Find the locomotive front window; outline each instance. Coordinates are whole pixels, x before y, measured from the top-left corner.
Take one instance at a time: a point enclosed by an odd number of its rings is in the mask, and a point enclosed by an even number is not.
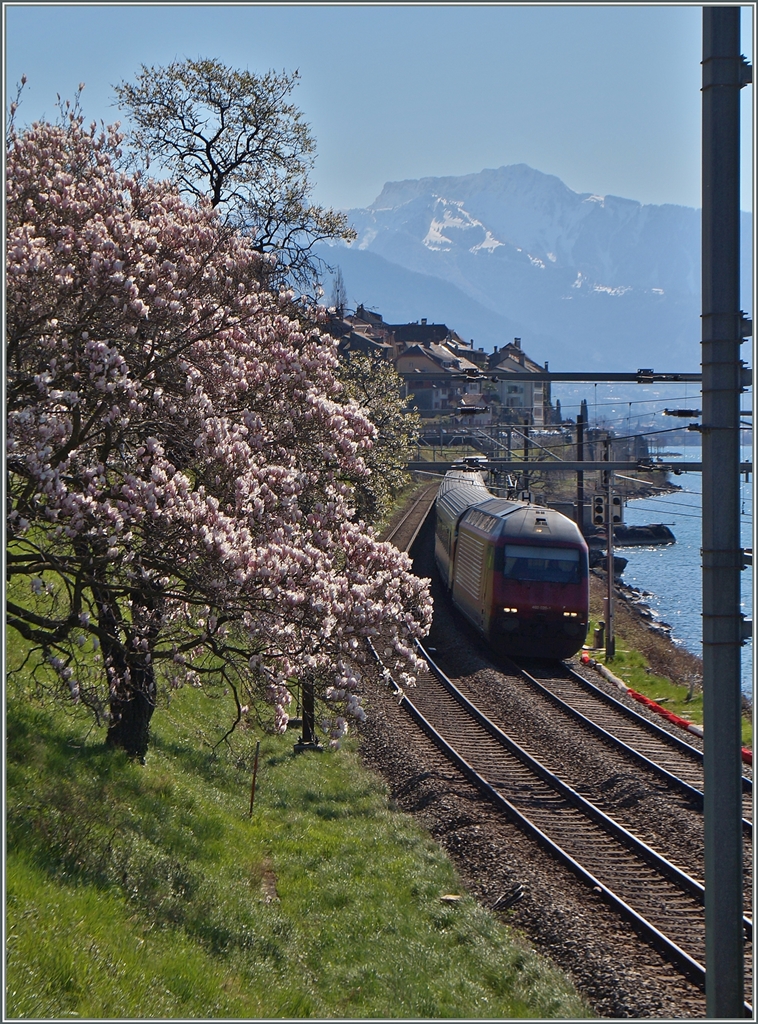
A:
[[[505,545],[503,574],[507,579],[531,581],[563,583],[580,583],[581,577],[580,550],[567,548],[553,548],[524,545]]]

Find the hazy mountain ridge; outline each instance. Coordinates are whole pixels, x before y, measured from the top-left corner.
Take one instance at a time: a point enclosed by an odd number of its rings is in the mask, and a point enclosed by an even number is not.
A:
[[[492,348],[484,342],[489,338],[495,338],[494,345],[524,335],[527,329],[525,324],[495,312],[473,299],[458,288],[440,278],[408,270],[374,253],[344,247],[336,254],[334,249],[321,250],[321,255],[332,265],[340,264],[347,287],[350,307],[354,308],[366,298],[364,306],[379,313],[390,323],[405,323],[427,318],[430,323],[445,323],[467,341],[475,339],[477,347]],[[533,333],[529,335],[539,348],[553,345],[554,338]]]
[[[553,369],[589,368],[632,369],[645,365],[662,370],[692,370],[699,364],[700,320],[700,211],[688,207],[644,205],[631,199],[572,192],[560,179],[520,164],[458,177],[430,178],[388,183],[368,209],[348,211],[358,235],[349,259],[342,260],[334,249],[328,250],[327,260],[342,265],[350,300],[376,306],[390,321],[399,322],[392,308],[383,308],[371,296],[371,269],[365,261],[369,253],[394,266],[446,282],[483,308],[521,326],[526,349],[538,360],[550,359]],[[476,333],[463,319],[445,316],[447,324],[486,349],[509,341],[497,330]],[[750,215],[743,214],[743,294],[750,296]],[[440,322],[443,316],[426,307],[415,314]],[[405,308],[412,304],[412,295],[396,296]],[[539,337],[545,348],[539,353],[530,339]],[[373,271],[386,279],[386,268],[373,264]]]

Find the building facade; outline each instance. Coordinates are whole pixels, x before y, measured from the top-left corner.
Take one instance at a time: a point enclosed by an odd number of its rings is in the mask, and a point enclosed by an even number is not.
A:
[[[548,425],[551,420],[551,406],[550,385],[548,381],[530,379],[532,374],[548,369],[547,362],[543,367],[527,356],[521,346],[521,338],[514,338],[513,342],[508,344],[501,349],[496,348],[489,360],[489,370],[494,371],[504,371],[523,375],[523,379],[498,380],[496,384],[502,408],[508,417],[521,422],[528,421],[530,425],[542,427]]]
[[[431,324],[425,319],[404,324],[387,324],[381,315],[360,305],[354,313],[334,314],[328,330],[338,340],[340,354],[362,353],[391,361],[406,382],[406,395],[413,395],[413,403],[422,415],[448,414],[471,423],[484,424],[497,419],[543,427],[551,422],[550,383],[533,379],[533,374],[544,369],[525,353],[518,338],[490,354],[474,347],[474,342],[466,343],[459,335],[444,324]],[[518,373],[520,380],[497,380],[497,371]]]

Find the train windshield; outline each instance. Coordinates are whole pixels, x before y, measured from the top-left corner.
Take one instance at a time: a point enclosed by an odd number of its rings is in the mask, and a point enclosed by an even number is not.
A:
[[[581,579],[581,570],[580,553],[578,549],[522,545],[505,545],[503,574],[507,579],[561,583],[579,583]]]

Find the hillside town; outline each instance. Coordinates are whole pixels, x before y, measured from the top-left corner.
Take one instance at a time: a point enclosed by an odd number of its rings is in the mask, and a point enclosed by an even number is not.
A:
[[[473,339],[467,343],[456,331],[443,324],[429,323],[425,318],[405,324],[389,324],[379,313],[367,309],[361,303],[354,313],[339,309],[332,312],[328,331],[338,341],[340,354],[344,357],[358,353],[389,361],[405,377],[407,394],[413,396],[413,404],[423,419],[442,415],[462,418],[470,425],[484,426],[495,422],[520,423],[541,427],[560,422],[560,409],[552,406],[549,381],[529,379],[537,372],[548,369],[548,363],[541,365],[528,356],[517,338],[490,353],[476,347]],[[523,373],[524,383],[498,379],[494,375],[496,371]],[[449,380],[440,379],[440,374],[449,376]],[[488,372],[494,373],[492,378],[485,377]]]

